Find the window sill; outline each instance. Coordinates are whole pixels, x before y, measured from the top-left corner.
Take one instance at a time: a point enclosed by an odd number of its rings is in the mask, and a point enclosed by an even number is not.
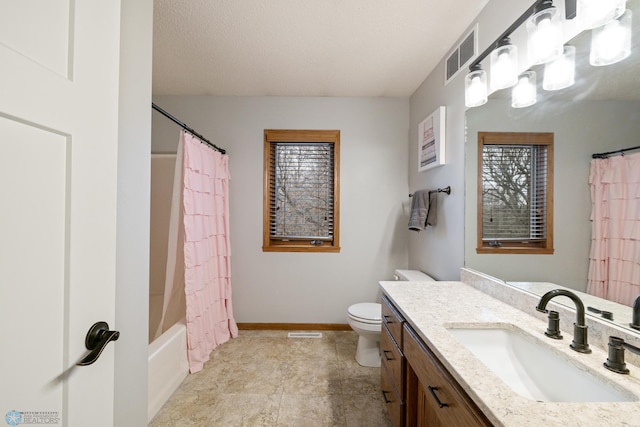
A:
[[[475,253],[482,254],[544,254],[549,255],[554,253],[554,248],[526,247],[503,247],[495,248],[497,247],[486,248],[477,248]]]
[[[326,253],[336,253],[340,252],[340,247],[324,246],[311,246],[289,245],[279,245],[275,246],[263,246],[262,249],[263,252],[303,252]]]

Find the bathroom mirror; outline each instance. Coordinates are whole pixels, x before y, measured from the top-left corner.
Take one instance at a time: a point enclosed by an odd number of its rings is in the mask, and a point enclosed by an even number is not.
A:
[[[534,106],[523,108],[511,108],[511,89],[492,94],[487,104],[466,111],[465,180],[465,266],[499,278],[509,284],[539,295],[554,287],[562,287],[581,292],[586,292],[591,232],[591,199],[588,181],[591,155],[640,145],[640,0],[627,0],[627,7],[633,14],[632,54],[619,63],[597,68],[589,64],[591,31],[582,32],[568,43],[576,47],[576,83],[569,88],[557,91],[543,91],[542,86],[544,66],[531,68],[537,73],[538,87],[538,101]],[[477,136],[479,131],[498,132],[552,132],[554,136],[554,253],[549,255],[491,254],[476,253],[477,212]],[[614,322],[627,328],[631,318],[631,308],[585,294],[585,305],[601,310],[614,312]],[[601,314],[588,312],[600,318]]]

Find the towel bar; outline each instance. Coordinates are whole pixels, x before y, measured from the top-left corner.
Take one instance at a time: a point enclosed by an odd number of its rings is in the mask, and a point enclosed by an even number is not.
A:
[[[438,193],[442,192],[448,194],[446,195],[450,195],[451,193],[451,188],[452,187],[448,186],[444,188],[439,188],[436,190],[429,191],[430,193],[434,192],[438,192]],[[411,193],[410,192],[409,197],[413,197],[413,193]]]

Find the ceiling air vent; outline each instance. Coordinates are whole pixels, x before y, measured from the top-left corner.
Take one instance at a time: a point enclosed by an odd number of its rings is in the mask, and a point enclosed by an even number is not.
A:
[[[455,48],[449,55],[446,60],[445,69],[445,85],[457,75],[459,71],[465,68],[468,64],[477,54],[477,33],[478,25],[476,24],[471,30]]]

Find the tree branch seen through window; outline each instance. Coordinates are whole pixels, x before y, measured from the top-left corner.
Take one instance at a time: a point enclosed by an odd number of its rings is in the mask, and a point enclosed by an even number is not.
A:
[[[339,250],[339,131],[265,130],[264,151],[265,188],[264,211],[263,251],[296,251],[335,252]]]
[[[553,133],[502,133],[480,132],[478,139],[479,143],[478,196],[478,241],[477,252],[482,253],[553,253],[553,216],[552,195]]]

